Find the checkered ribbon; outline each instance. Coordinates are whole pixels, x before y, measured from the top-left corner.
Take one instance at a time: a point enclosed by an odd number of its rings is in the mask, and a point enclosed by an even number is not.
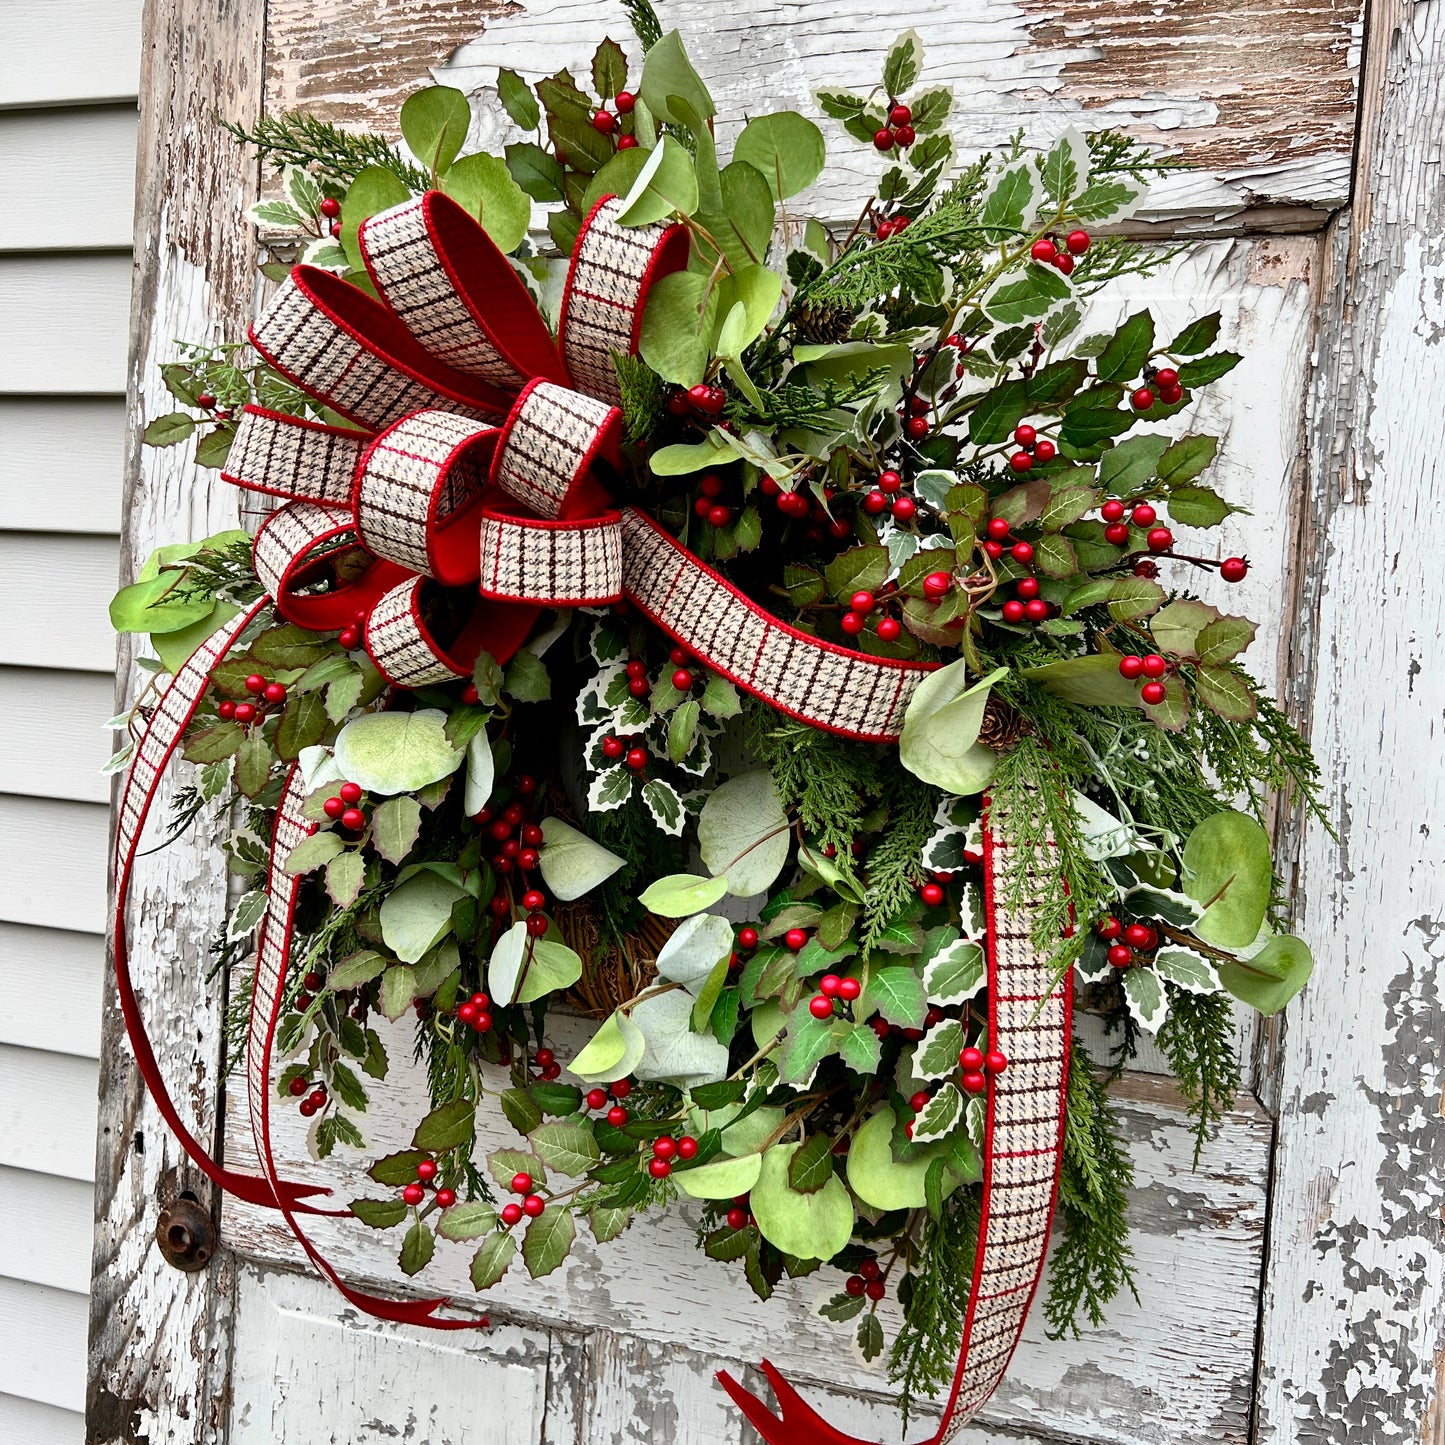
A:
[[[378,300],[314,268],[298,267],[252,330],[254,345],[289,379],[358,428],[351,430],[246,407],[223,475],[238,486],[290,500],[257,531],[254,564],[284,617],[307,627],[338,630],[360,624],[368,652],[389,683],[413,688],[467,676],[482,648],[503,661],[522,644],[543,607],[604,605],[628,598],[703,663],[796,718],[844,735],[880,742],[897,739],[908,699],[930,665],[874,657],[824,642],[787,626],[727,583],[642,512],[612,507],[610,485],[623,466],[614,355],[635,353],[650,284],[686,262],[687,236],[678,226],[622,227],[616,198],[600,201],[578,234],[556,344],[516,272],[473,219],[443,195],[431,193],[367,220],[358,243]],[[462,608],[434,608],[437,588],[465,589]],[[467,619],[443,638],[427,619],[442,613]]]
[[[1000,906],[1000,895],[1014,897],[1021,876],[1025,899],[1038,887],[1039,854],[1015,849],[1009,842],[1009,820],[991,805],[985,818],[984,849],[990,1046],[1006,1054],[1008,1066],[1002,1074],[989,1076],[983,1156],[982,1208],[969,1299],[954,1378],[938,1429],[922,1445],[945,1445],[965,1427],[1000,1384],[1020,1336],[1044,1266],[1062,1156],[1072,1009],[1071,969],[1060,975],[1031,942],[1031,909]],[[868,1445],[826,1423],[769,1361],[761,1364],[781,1413],[773,1412],[724,1371],[719,1380],[768,1445]]]

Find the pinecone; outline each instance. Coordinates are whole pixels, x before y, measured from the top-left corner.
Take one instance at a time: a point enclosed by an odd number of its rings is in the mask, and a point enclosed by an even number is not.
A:
[[[795,325],[799,333],[809,341],[820,344],[840,343],[848,339],[856,316],[854,309],[841,304],[823,304],[802,304],[794,314]]]
[[[1007,703],[995,696],[990,696],[986,704],[978,741],[996,751],[1002,752],[1014,746],[1033,731],[1032,726],[1024,716]]]

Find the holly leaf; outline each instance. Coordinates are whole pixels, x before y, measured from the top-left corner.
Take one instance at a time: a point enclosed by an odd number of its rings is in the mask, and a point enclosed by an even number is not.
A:
[[[526,1229],[522,1247],[523,1259],[532,1278],[542,1278],[559,1267],[568,1255],[575,1237],[575,1223],[570,1209],[549,1205],[540,1216],[533,1219]]]
[[[376,808],[372,818],[371,844],[382,857],[395,864],[400,864],[415,843],[421,824],[421,808],[415,798],[407,794],[387,799]]]
[[[491,1205],[484,1200],[480,1199],[459,1203],[442,1212],[437,1223],[437,1234],[443,1238],[455,1242],[466,1242],[490,1233],[496,1227],[497,1214]]]
[[[822,1188],[833,1175],[832,1154],[833,1138],[824,1131],[810,1136],[788,1162],[788,1187],[801,1193],[811,1194]]]
[[[922,1026],[927,1010],[927,1004],[922,981],[912,967],[890,967],[879,970],[870,977],[864,996],[865,1015],[877,1012],[888,1022],[897,1026],[915,1028]]]
[[[367,1226],[376,1229],[392,1228],[408,1215],[408,1206],[401,1200],[376,1200],[359,1198],[351,1201],[350,1207],[354,1216]]]
[[[429,1263],[435,1251],[435,1238],[429,1226],[418,1219],[411,1227],[404,1238],[398,1261],[403,1272],[409,1276],[415,1275]]]
[[[470,1270],[473,1287],[479,1291],[487,1289],[503,1276],[516,1254],[516,1245],[511,1235],[505,1232],[499,1232],[486,1239],[473,1259]]]

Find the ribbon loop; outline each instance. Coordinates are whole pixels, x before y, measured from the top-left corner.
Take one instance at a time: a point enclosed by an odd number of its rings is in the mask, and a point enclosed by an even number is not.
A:
[[[339,505],[350,504],[356,467],[366,442],[365,434],[248,405],[243,410],[221,474],[224,480],[243,489],[274,496]]]
[[[516,500],[543,518],[566,520],[591,515],[610,507],[611,497],[596,473],[599,466],[615,474],[622,467],[622,412],[604,402],[547,382],[535,381],[521,393],[504,426],[493,463],[492,481]]]
[[[621,515],[611,512],[587,521],[572,523],[521,517],[488,510],[482,518],[480,590],[486,598],[551,606],[593,606],[614,603],[622,599],[623,549]]]
[[[416,688],[467,676],[495,620],[475,596],[467,600],[468,612],[451,643],[444,644],[426,618],[436,585],[425,577],[412,577],[391,588],[372,606],[365,623],[365,640],[368,652],[383,677],[394,687]]]

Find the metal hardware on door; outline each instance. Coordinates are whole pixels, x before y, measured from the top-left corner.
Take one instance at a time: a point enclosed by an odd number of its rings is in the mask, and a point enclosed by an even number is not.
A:
[[[157,1220],[155,1233],[158,1247],[168,1263],[179,1270],[193,1272],[203,1269],[214,1255],[216,1244],[215,1229],[210,1214],[193,1199],[180,1197],[162,1210]]]

